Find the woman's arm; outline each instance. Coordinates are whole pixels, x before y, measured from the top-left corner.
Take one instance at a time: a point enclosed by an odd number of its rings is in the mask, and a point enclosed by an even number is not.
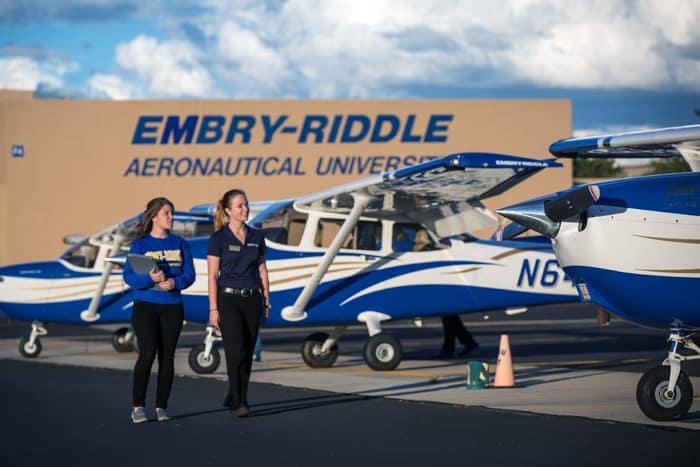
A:
[[[194,268],[192,255],[188,244],[186,240],[182,239],[181,247],[182,263],[181,273],[178,275],[173,277],[175,288],[180,290],[185,289],[194,283],[196,276],[195,270]]]
[[[218,290],[217,279],[220,262],[220,258],[217,256],[207,255],[208,281],[208,293],[210,309],[210,323],[215,326],[219,327],[219,313],[217,300]]]
[[[270,305],[269,284],[268,271],[264,260],[259,266],[259,272],[263,289],[264,303],[263,315],[265,319],[269,318],[269,312],[271,304]]]

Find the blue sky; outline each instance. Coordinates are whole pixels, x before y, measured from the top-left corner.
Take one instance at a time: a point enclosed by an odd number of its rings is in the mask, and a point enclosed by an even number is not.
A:
[[[289,0],[285,1],[211,0],[198,2],[121,0],[0,0],[0,88],[33,90],[38,97],[63,97],[92,99],[317,98],[572,98],[574,131],[579,134],[700,123],[693,111],[700,106],[700,2],[693,0],[496,0],[488,2],[473,0]]]

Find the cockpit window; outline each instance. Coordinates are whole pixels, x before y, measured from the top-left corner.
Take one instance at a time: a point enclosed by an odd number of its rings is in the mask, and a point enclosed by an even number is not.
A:
[[[301,242],[302,237],[307,219],[307,214],[295,211],[291,202],[278,208],[263,212],[258,215],[250,225],[261,230],[266,240],[280,244],[294,246],[298,246]]]
[[[194,219],[182,220],[174,219],[171,233],[186,238],[190,238],[206,236],[210,236],[214,231],[214,227],[213,220],[205,218],[200,219]]]
[[[369,250],[376,251],[381,250],[381,236],[382,228],[381,223],[370,221],[359,221],[353,230],[343,242],[342,248],[361,250]],[[315,246],[326,248],[332,243],[344,223],[344,219],[330,219],[324,218],[319,220],[317,227],[315,242]]]
[[[393,227],[392,236],[392,249],[397,252],[433,250],[437,248],[435,243],[423,226],[419,224],[409,223],[395,223]]]
[[[76,244],[62,254],[61,258],[69,263],[82,268],[93,268],[96,260],[99,247],[91,244],[87,238],[79,243]]]

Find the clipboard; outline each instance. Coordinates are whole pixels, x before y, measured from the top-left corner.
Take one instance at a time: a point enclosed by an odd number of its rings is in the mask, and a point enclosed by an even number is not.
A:
[[[127,259],[135,273],[140,274],[148,274],[154,267],[158,271],[160,270],[155,259],[149,256],[137,254],[128,254]]]

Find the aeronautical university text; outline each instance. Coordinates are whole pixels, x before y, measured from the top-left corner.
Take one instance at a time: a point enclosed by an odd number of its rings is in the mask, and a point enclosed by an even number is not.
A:
[[[153,157],[133,158],[124,173],[124,177],[146,177],[233,176],[304,176],[311,171],[319,176],[336,175],[375,175],[434,159],[439,156],[429,155],[408,155],[404,156],[390,155],[378,155],[362,156],[358,155],[340,156],[320,156],[313,167],[304,164],[312,165],[310,161],[298,156],[272,156],[208,157]]]

